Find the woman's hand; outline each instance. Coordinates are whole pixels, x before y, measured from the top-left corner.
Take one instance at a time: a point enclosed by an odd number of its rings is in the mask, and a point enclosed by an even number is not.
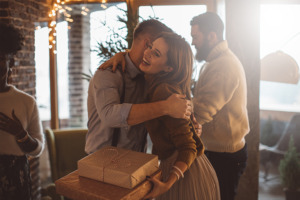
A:
[[[158,178],[154,177],[150,177],[146,179],[150,181],[153,183],[153,187],[151,191],[143,198],[145,199],[149,199],[154,198],[166,192],[170,189],[171,186],[170,186],[166,183],[159,180]]]
[[[103,70],[107,69],[107,68],[112,66],[112,70],[114,73],[116,69],[119,64],[121,64],[122,68],[123,73],[124,72],[126,67],[126,63],[125,58],[126,52],[120,52],[118,53],[117,53],[112,57],[101,65],[100,65],[98,69],[102,69]]]
[[[9,118],[8,116],[1,112],[0,113],[0,130],[6,131],[7,132],[14,136],[18,139],[23,138],[26,133],[26,132],[23,127],[20,121],[17,117],[14,112],[14,110],[12,110],[12,115],[13,119]]]
[[[193,113],[191,116],[193,125],[194,125],[196,132],[196,133],[200,139],[202,132],[202,125],[198,123]]]

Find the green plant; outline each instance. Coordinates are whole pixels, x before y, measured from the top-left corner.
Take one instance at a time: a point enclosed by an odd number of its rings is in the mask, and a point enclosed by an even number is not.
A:
[[[89,68],[89,73],[81,73],[82,77],[82,79],[84,79],[88,81],[90,81],[91,77],[92,79],[93,74],[91,70]]]
[[[300,189],[300,159],[295,146],[293,136],[291,135],[289,143],[289,147],[288,150],[284,156],[284,158],[280,161],[279,168],[280,176],[284,187],[289,190],[295,190]]]
[[[127,6],[127,10],[122,9],[117,6],[116,7],[123,12],[123,16],[117,16],[118,21],[124,24],[124,26],[120,29],[127,29],[127,34],[125,38],[121,35],[111,27],[104,22],[102,22],[104,26],[106,26],[111,34],[109,35],[107,40],[103,42],[97,42],[97,44],[96,48],[92,50],[92,51],[96,52],[98,57],[100,58],[100,62],[107,60],[112,57],[115,53],[119,52],[131,47],[131,45],[133,38],[133,33],[134,29],[138,22],[139,17],[137,13],[134,13],[130,4],[128,2]]]

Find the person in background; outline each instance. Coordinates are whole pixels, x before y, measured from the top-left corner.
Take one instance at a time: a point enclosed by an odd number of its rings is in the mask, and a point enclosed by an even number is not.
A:
[[[204,154],[204,147],[201,139],[197,136],[196,131],[191,130],[192,124],[192,119],[178,119],[168,116],[163,116],[146,122],[146,127],[153,143],[153,148],[152,153],[158,155],[162,172],[162,180],[155,178],[148,178],[154,183],[153,190],[144,198],[156,198],[156,200],[197,200],[220,200],[219,185],[215,171]],[[162,33],[157,38],[148,48],[144,53],[143,61],[139,68],[145,73],[146,80],[148,84],[148,101],[155,102],[163,100],[174,93],[185,95],[187,99],[191,99],[191,90],[190,85],[192,73],[193,60],[193,56],[190,45],[180,36],[174,33]]]
[[[201,137],[205,145],[206,149],[205,154],[213,166],[217,174],[220,186],[222,200],[233,200],[235,196],[240,177],[243,173],[246,166],[247,156],[247,146],[245,141],[245,137],[249,132],[249,126],[247,108],[247,89],[244,69],[240,61],[228,47],[227,41],[223,39],[224,29],[224,25],[217,13],[207,12],[194,17],[190,22],[191,26],[192,45],[194,45],[197,51],[195,58],[199,61],[206,61],[200,72],[199,78],[194,90],[193,98],[194,112],[196,119],[202,126],[202,133]]]
[[[0,199],[19,200],[31,200],[31,184],[30,169],[27,157],[30,156],[39,156],[44,148],[44,138],[42,134],[42,130],[37,105],[35,99],[31,96],[19,90],[12,85],[8,84],[8,79],[12,72],[12,68],[14,63],[13,56],[21,49],[23,38],[19,31],[15,28],[9,25],[0,23],[0,28],[0,109]]]
[[[169,115],[176,118],[189,118],[191,113],[191,101],[185,100],[185,96],[176,94],[172,95],[167,99],[158,102],[146,103],[146,97],[145,80],[143,74],[138,67],[143,58],[143,53],[152,42],[156,35],[164,31],[172,32],[172,30],[157,20],[151,19],[140,22],[134,30],[132,47],[129,51],[125,53],[125,62],[127,69],[124,73],[118,69],[113,73],[111,68],[104,70],[97,70],[89,83],[88,96],[88,132],[86,138],[85,152],[89,154],[94,152],[102,147],[110,145],[132,150],[146,152],[146,141],[147,131],[143,122],[165,115]],[[118,134],[114,134],[117,130]]]

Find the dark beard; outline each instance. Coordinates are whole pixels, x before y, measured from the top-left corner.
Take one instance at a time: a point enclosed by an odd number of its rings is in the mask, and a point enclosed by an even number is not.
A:
[[[209,46],[208,41],[209,40],[205,39],[203,44],[200,48],[196,48],[196,52],[197,51],[195,56],[196,60],[200,62],[202,61],[206,61],[207,58],[211,50]]]

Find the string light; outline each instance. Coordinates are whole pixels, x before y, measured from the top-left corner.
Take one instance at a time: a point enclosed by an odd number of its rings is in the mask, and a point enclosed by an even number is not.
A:
[[[71,4],[72,1],[68,0],[55,0],[57,1],[53,3],[52,9],[49,14],[50,19],[51,18],[55,17],[59,12],[59,14],[64,16],[66,20],[67,21],[71,23],[73,22],[73,20],[70,13],[71,12],[73,11],[73,8],[69,6],[68,5]],[[81,9],[80,13],[84,16],[87,16],[90,11],[86,6],[82,6]],[[108,7],[105,5],[107,2],[107,0],[101,0],[101,8],[105,9]],[[68,4],[67,6],[66,3],[68,3]],[[54,23],[53,27],[55,25]]]
[[[55,4],[54,2],[52,8],[48,15],[51,20],[48,30],[49,30],[49,49],[52,49],[53,47],[53,53],[55,54],[58,52],[55,50],[56,38],[57,35],[56,30],[57,20],[56,18],[57,14],[62,15],[63,15],[66,21],[70,23],[71,23],[75,20],[72,19],[72,15],[69,13],[73,11],[73,8],[69,6],[68,6],[64,3],[71,3],[71,1],[69,0],[56,0]],[[90,11],[86,6],[82,6],[81,9],[80,13],[84,16],[87,16]],[[105,5],[107,1],[105,0],[101,0],[101,8],[105,9],[108,7]],[[72,26],[68,25],[68,29],[71,29],[71,27]]]
[[[87,15],[87,12],[83,11],[81,11],[81,14],[85,16]]]

